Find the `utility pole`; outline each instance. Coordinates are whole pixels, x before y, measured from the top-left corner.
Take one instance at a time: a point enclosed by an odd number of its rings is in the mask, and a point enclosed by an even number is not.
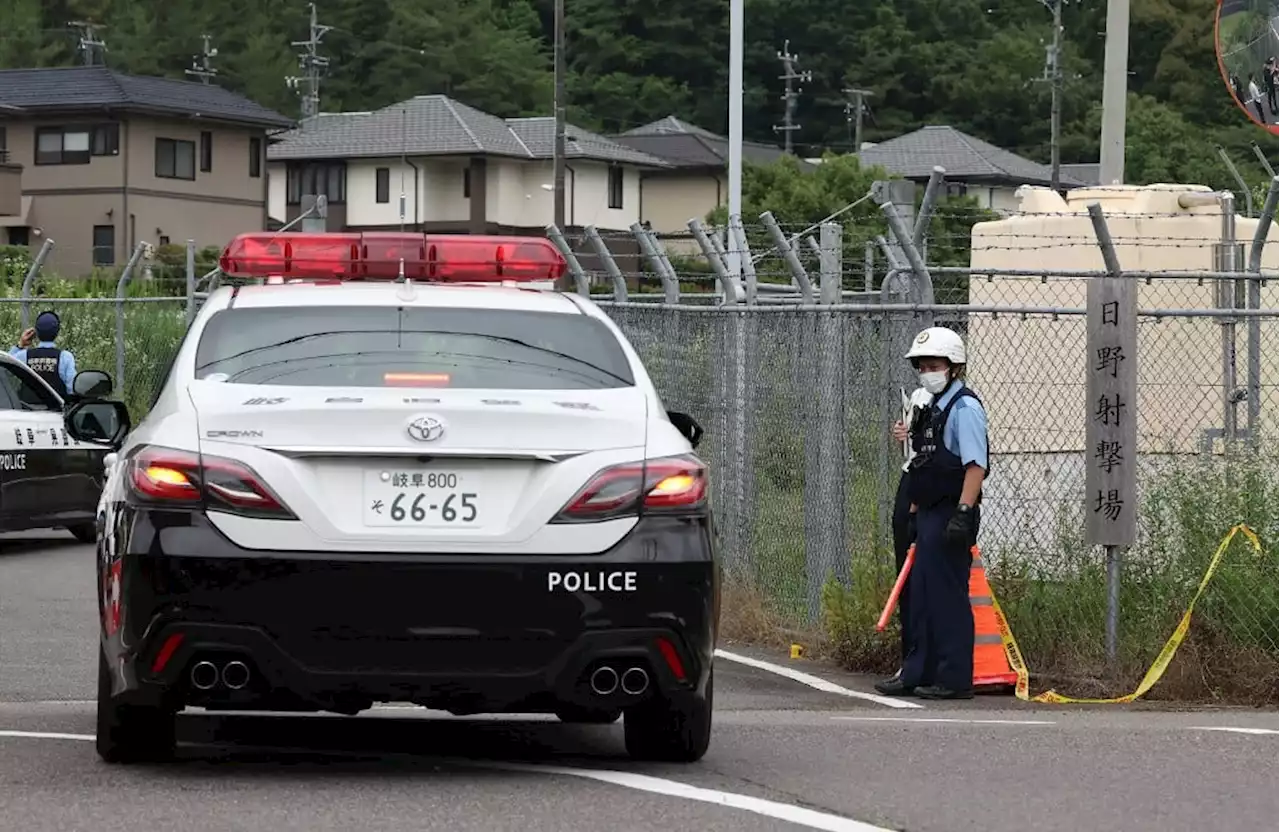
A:
[[[555,0],[554,5],[553,59],[554,93],[553,107],[554,111],[553,188],[553,223],[563,232],[565,228],[565,199],[566,111],[565,70],[565,13],[564,0]]]
[[[185,70],[185,74],[199,78],[206,86],[217,74],[217,70],[212,67],[211,59],[218,55],[218,50],[211,46],[211,39],[209,35],[202,35],[203,47],[201,55],[193,57],[192,68]]]
[[[1129,36],[1130,0],[1108,0],[1107,7],[1102,104],[1102,116],[1100,150],[1100,185],[1123,185],[1125,155]]]
[[[309,36],[305,41],[291,42],[292,46],[304,48],[299,57],[299,64],[304,72],[303,77],[291,76],[285,80],[290,88],[297,89],[300,84],[305,85],[305,91],[302,97],[302,116],[304,120],[318,115],[320,111],[319,89],[322,71],[329,66],[330,60],[317,54],[323,38],[333,28],[318,23],[316,3],[309,3],[310,13]]]
[[[741,214],[744,75],[744,0],[729,0],[729,53],[727,106],[729,139],[728,162],[728,213],[730,217]],[[726,245],[726,266],[736,287],[741,287],[742,267],[741,257],[735,245]]]
[[[842,93],[850,97],[845,104],[845,112],[847,124],[852,124],[852,131],[853,153],[859,153],[862,147],[863,125],[863,117],[866,111],[865,99],[872,97],[874,93],[870,90],[855,88],[845,88]]]
[[[106,52],[106,43],[97,38],[97,31],[106,28],[106,26],[84,21],[71,21],[66,25],[77,30],[78,38],[78,50],[82,57],[84,66],[105,65],[105,60],[102,54]]]
[[[1041,80],[1050,84],[1051,92],[1051,186],[1055,192],[1060,190],[1060,165],[1061,97],[1063,82],[1063,75],[1061,63],[1062,43],[1062,9],[1064,0],[1041,0],[1042,4],[1053,13],[1053,37],[1052,44],[1046,48],[1046,63]]]
[[[774,132],[784,132],[785,152],[791,155],[793,147],[792,133],[801,127],[794,123],[794,113],[796,101],[804,88],[793,88],[793,82],[798,81],[806,82],[813,80],[810,72],[795,72],[800,56],[789,53],[789,40],[785,40],[783,51],[776,54],[778,58],[784,65],[784,74],[778,77],[785,82],[785,91],[781,99],[785,102],[784,122],[782,126],[773,126]]]

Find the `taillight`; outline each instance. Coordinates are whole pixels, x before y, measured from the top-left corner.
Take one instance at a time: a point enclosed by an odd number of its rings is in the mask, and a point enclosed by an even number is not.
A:
[[[134,495],[146,502],[196,505],[202,503],[208,508],[247,516],[277,519],[293,519],[294,515],[251,467],[239,462],[221,457],[153,446],[142,449],[131,460],[129,484]]]
[[[679,456],[618,465],[599,472],[564,507],[553,522],[571,522],[596,521],[640,514],[697,512],[705,508],[707,500],[708,478],[705,465],[694,456]]]

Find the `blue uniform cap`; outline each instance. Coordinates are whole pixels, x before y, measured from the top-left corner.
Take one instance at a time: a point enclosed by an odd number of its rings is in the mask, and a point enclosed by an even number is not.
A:
[[[55,340],[60,330],[60,320],[55,312],[49,311],[41,313],[37,318],[35,324],[35,328],[37,336],[41,341],[51,341]]]

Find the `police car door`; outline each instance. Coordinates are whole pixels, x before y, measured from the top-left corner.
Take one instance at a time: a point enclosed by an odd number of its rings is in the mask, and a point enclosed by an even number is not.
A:
[[[60,524],[59,520],[84,510],[85,474],[90,463],[87,452],[68,440],[62,425],[62,404],[47,387],[34,381],[26,369],[7,362],[0,362],[0,514],[2,526],[9,528],[29,528]],[[96,503],[95,494],[87,506],[91,517]]]

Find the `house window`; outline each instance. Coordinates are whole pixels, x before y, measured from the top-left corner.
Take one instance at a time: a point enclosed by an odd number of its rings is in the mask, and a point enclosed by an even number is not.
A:
[[[967,187],[965,183],[949,183],[946,185],[948,197],[959,198],[967,195]]]
[[[36,129],[36,141],[35,164],[41,165],[89,164],[91,157],[91,130],[86,128],[42,127]]]
[[[252,178],[260,178],[262,170],[262,139],[259,137],[251,137],[249,141],[249,176]]]
[[[463,169],[463,194],[464,198],[471,198],[471,171],[469,167]]]
[[[159,178],[192,180],[196,178],[195,158],[196,154],[195,142],[162,138],[157,138],[155,148],[155,176]]]
[[[202,131],[200,135],[200,168],[201,172],[211,172],[213,163],[213,134],[209,131]]]
[[[622,209],[624,205],[624,173],[622,167],[612,166],[608,170],[608,207],[611,209]]]
[[[376,202],[380,204],[390,203],[390,169],[385,167],[379,167],[375,171]]]
[[[94,126],[92,130],[91,152],[93,156],[114,156],[119,154],[119,125],[114,123]]]
[[[302,195],[324,195],[330,204],[345,204],[346,164],[339,161],[324,162],[292,163],[287,168],[287,205],[300,205]]]
[[[0,125],[0,163],[8,162],[7,140],[6,129],[3,125]]]
[[[158,239],[158,245],[163,247],[170,245],[170,240],[171,238],[167,235],[161,235]]]
[[[113,266],[115,262],[115,232],[114,225],[94,225],[93,230],[93,247],[92,258],[94,266]]]

